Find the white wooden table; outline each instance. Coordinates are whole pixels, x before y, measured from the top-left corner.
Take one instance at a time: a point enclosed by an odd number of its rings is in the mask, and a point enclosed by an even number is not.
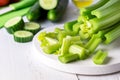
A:
[[[36,61],[35,60],[32,56],[31,54],[33,54],[31,50],[32,46],[32,42],[26,43],[19,43],[15,42],[12,35],[8,34],[4,28],[0,30],[0,80],[120,80],[120,72],[112,74],[107,75],[95,76],[88,76],[84,75],[72,74],[61,72],[54,69],[50,68],[43,64]],[[42,25],[42,27],[47,27],[52,26],[57,24],[61,24],[67,21],[73,20],[77,18],[78,14],[78,13],[75,12],[75,10],[74,6],[70,3],[68,7],[68,10],[64,16],[65,17],[63,21],[58,23],[52,23],[48,21],[45,21],[41,23]],[[40,66],[37,65],[39,64]],[[70,15],[72,16],[69,16]]]

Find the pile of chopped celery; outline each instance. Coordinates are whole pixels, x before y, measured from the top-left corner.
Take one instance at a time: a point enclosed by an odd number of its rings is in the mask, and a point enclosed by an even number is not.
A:
[[[80,15],[77,20],[72,21],[70,22],[66,22],[64,25],[64,29],[56,28],[55,28],[54,32],[42,32],[38,35],[38,39],[41,43],[41,47],[45,53],[50,54],[54,54],[58,55],[58,59],[63,63],[67,63],[75,61],[84,60],[92,56],[91,54],[95,53],[93,56],[92,61],[96,64],[103,64],[108,55],[106,51],[102,50],[96,49],[101,43],[108,44],[109,44],[115,40],[120,37],[120,9],[119,4],[120,6],[120,0],[100,0],[95,4],[91,5],[91,6],[80,9]]]

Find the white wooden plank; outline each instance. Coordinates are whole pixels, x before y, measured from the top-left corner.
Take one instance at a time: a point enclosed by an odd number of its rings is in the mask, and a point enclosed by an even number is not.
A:
[[[92,76],[88,76],[78,75],[79,80],[120,80],[120,73],[116,73],[112,74],[106,75]]]
[[[38,75],[36,76],[37,78],[37,80],[41,80],[39,79],[44,80],[78,80],[76,75],[74,74],[70,74],[62,72],[56,70],[46,66],[46,65],[43,64],[38,61],[37,62],[37,58],[36,60],[35,57],[29,55],[28,57],[30,61],[31,62],[29,62],[34,74]]]

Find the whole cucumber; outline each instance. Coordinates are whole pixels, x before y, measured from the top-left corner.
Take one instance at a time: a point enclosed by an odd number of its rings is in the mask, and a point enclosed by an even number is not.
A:
[[[60,20],[62,17],[66,9],[69,2],[69,0],[59,0],[58,3],[57,7],[51,10],[49,10],[47,16],[48,20],[53,21],[55,22]]]
[[[47,16],[44,14],[47,14],[46,11],[41,8],[39,4],[39,1],[37,1],[31,8],[26,15],[26,18],[27,16],[28,20],[33,21],[40,19],[40,17],[46,16],[45,17]]]

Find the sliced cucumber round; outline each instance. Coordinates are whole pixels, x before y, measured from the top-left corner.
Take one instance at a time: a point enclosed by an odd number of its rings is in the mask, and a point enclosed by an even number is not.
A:
[[[19,17],[15,17],[7,21],[4,26],[8,32],[8,33],[13,34],[15,31],[23,29],[24,25],[24,22],[21,16],[17,16]]]
[[[25,25],[24,29],[33,33],[34,34],[35,34],[39,31],[41,27],[38,23],[32,22],[26,22]]]
[[[14,40],[17,42],[23,43],[27,42],[32,41],[33,37],[33,33],[32,33],[28,31],[22,30],[18,30],[20,31],[16,31],[14,34]]]
[[[57,6],[58,0],[39,0],[39,3],[42,8],[46,10],[50,10],[55,8]]]

